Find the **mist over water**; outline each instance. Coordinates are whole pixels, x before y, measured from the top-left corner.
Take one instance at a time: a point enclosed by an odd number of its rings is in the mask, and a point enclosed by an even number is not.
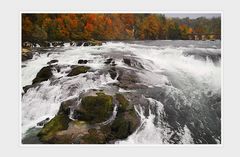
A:
[[[28,90],[22,97],[22,133],[23,137],[27,134],[27,130],[35,126],[39,122],[48,117],[52,118],[58,112],[61,102],[73,98],[77,97],[82,93],[92,89],[97,89],[106,88],[111,91],[113,83],[119,81],[111,78],[109,74],[103,73],[105,66],[104,62],[110,57],[115,59],[116,67],[129,69],[135,71],[141,83],[149,88],[137,91],[146,102],[144,105],[139,102],[134,107],[141,119],[141,125],[136,131],[125,140],[117,141],[116,144],[167,144],[176,143],[180,144],[205,143],[212,141],[217,143],[221,142],[221,41],[130,41],[128,42],[107,42],[101,46],[87,47],[71,47],[67,44],[61,48],[52,48],[45,50],[36,48],[34,58],[22,63],[22,87],[26,85],[30,85],[38,72],[42,67],[46,66],[49,61],[55,59],[64,67],[60,72],[53,72],[53,79],[47,81],[41,82],[40,86]],[[79,59],[85,59],[90,61],[87,65],[92,68],[90,72],[72,77],[66,77],[71,65],[76,65]],[[132,58],[137,61],[130,67],[123,62],[122,58]],[[220,106],[220,116],[211,117],[219,112]],[[128,92],[127,90],[119,89],[118,92]],[[198,133],[194,132],[200,128],[202,131]],[[178,119],[174,118],[175,115]]]

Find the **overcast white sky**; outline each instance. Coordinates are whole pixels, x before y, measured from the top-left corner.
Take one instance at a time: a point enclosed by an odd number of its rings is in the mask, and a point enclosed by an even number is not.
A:
[[[175,13],[177,14],[173,13],[166,13],[165,16],[168,17],[176,17],[183,18],[188,17],[192,19],[198,18],[199,17],[203,17],[201,16],[208,18],[216,17],[220,17],[222,15],[218,13],[217,14],[213,13],[209,14],[210,13],[189,13],[191,14],[185,13]]]

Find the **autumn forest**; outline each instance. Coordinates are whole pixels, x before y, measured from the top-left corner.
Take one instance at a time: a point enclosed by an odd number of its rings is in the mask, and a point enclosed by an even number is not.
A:
[[[188,39],[188,34],[221,34],[221,17],[214,17],[210,19],[204,17],[200,17],[196,19],[184,18],[168,18],[163,14],[34,14],[24,13],[22,16],[22,41],[30,41],[34,42],[45,41],[57,41],[84,40],[158,40],[183,40]]]

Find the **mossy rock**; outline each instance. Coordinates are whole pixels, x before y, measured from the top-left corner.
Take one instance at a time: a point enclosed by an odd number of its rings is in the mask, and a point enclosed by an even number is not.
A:
[[[43,81],[46,81],[51,78],[53,74],[50,66],[45,66],[47,67],[43,67],[37,74],[36,77],[32,82],[32,84],[39,83]]]
[[[75,66],[67,76],[74,76],[78,75],[82,73],[86,73],[90,68],[91,67],[81,66],[77,66],[76,68]]]
[[[128,110],[133,109],[133,106],[129,104],[128,100],[121,94],[117,93],[119,94],[116,94],[116,99],[119,103],[118,113],[119,112],[124,112]]]
[[[140,124],[140,120],[138,116],[134,110],[132,110],[122,113],[118,112],[117,116],[116,117],[111,126],[111,133],[114,137],[116,139],[124,139],[126,138],[134,132]]]
[[[136,113],[134,108],[122,94],[116,94],[116,99],[119,103],[118,112],[115,119],[112,124],[111,127],[111,133],[114,137],[116,139],[124,139],[126,138],[135,131],[140,124],[140,120],[137,114]]]
[[[57,132],[62,130],[66,130],[68,127],[68,123],[71,121],[67,115],[63,114],[59,114],[57,115],[46,124],[44,126],[38,134],[38,136],[40,140],[41,141],[45,143],[55,143],[54,141],[54,137]]]
[[[89,129],[89,134],[85,135],[81,138],[81,143],[84,144],[105,144],[107,142],[106,139],[105,135],[99,130],[92,128],[94,129]]]
[[[108,95],[106,95],[103,93],[98,93],[97,96],[87,96],[83,98],[82,99],[80,109],[76,112],[78,120],[83,120],[92,123],[97,123],[105,121],[112,115],[113,109],[113,102],[112,104],[113,99],[112,96]]]

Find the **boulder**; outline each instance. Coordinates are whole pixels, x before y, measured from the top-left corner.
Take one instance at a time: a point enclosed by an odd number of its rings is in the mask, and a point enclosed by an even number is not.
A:
[[[127,101],[123,95],[117,93],[116,98],[119,102],[119,106],[118,111],[116,117],[111,126],[111,133],[114,137],[116,139],[124,139],[128,137],[130,135],[137,129],[140,124],[140,118],[135,111],[134,107]]]
[[[86,73],[90,68],[91,67],[81,66],[77,66],[73,68],[67,76],[74,76],[78,75],[82,73]]]
[[[26,48],[22,48],[22,61],[27,61],[25,60],[32,59],[33,58],[33,54],[31,50]]]
[[[60,106],[60,108],[58,112],[58,114],[64,114],[69,115],[70,114],[70,110],[72,106],[73,107],[77,105],[78,101],[78,99],[76,98],[72,98],[74,99],[70,99],[62,102]]]
[[[67,115],[63,114],[58,114],[46,124],[44,126],[38,134],[38,136],[41,142],[48,143],[56,143],[55,141],[55,137],[57,133],[58,132],[62,130],[66,130],[68,127],[68,123],[71,121]]]
[[[27,42],[23,42],[22,47],[25,48],[32,48],[34,46],[31,42],[25,41]]]
[[[72,41],[70,42],[70,46],[76,46],[77,45],[76,42]]]
[[[51,78],[53,74],[50,66],[45,66],[47,67],[44,67],[38,72],[36,77],[32,82],[32,84],[39,83],[43,81],[46,81]]]
[[[50,65],[52,65],[50,64],[57,63],[59,61],[55,59],[53,60],[52,60],[48,62],[46,63]]]
[[[86,60],[80,59],[79,61],[78,59],[78,64],[87,64],[88,60]]]
[[[111,63],[113,59],[112,58],[108,58],[104,63],[108,65],[109,64]]]
[[[109,73],[111,78],[114,79],[116,78],[117,74],[115,67],[111,67],[110,70],[108,70]]]
[[[79,41],[77,43],[76,41],[76,46],[82,46],[84,43],[85,42]]]
[[[86,121],[90,123],[98,123],[103,122],[110,118],[112,114],[113,110],[113,100],[112,96],[108,95],[106,95],[103,93],[98,93],[97,96],[87,96],[82,98],[81,104],[79,109],[75,111],[74,116],[76,118],[80,120]]]

